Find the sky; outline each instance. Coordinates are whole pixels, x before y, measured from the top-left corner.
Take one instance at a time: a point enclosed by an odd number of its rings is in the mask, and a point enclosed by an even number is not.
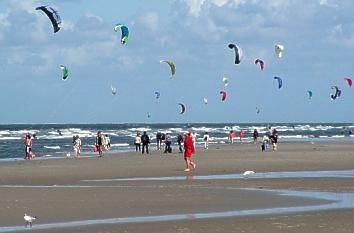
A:
[[[95,0],[1,0],[0,5],[0,71],[2,110],[0,116],[0,123],[106,123],[233,122],[238,123],[305,122],[353,122],[354,108],[354,87],[350,88],[343,78],[354,76],[354,17],[352,13],[354,2],[350,0],[158,0],[151,1],[135,0],[124,1],[108,0],[103,1]],[[42,4],[56,8],[62,19],[61,30],[54,34],[50,19],[42,12],[34,9]],[[112,30],[118,22],[128,26],[130,33],[128,43],[120,44],[120,32]],[[242,48],[243,56],[240,65],[234,65],[234,52],[227,47],[230,42]],[[172,60],[176,66],[176,75],[171,79],[169,67],[159,60]],[[342,89],[342,96],[335,100],[330,99],[333,84]],[[276,44],[284,45],[284,57],[278,58],[275,54],[274,48]],[[70,71],[69,79],[63,81],[60,65],[66,65]],[[254,62],[258,57],[265,62],[265,68],[262,72]],[[274,76],[282,77],[283,87],[279,90]],[[219,92],[224,90],[228,93],[228,98],[222,103]],[[186,113],[180,114],[179,102],[186,106]],[[223,76],[228,78],[229,84],[226,88],[222,81]],[[118,94],[112,95],[111,86],[117,87]],[[314,92],[311,100],[308,96],[307,90]],[[154,91],[160,92],[160,99],[155,98]],[[204,104],[203,98],[208,98],[208,104]]]

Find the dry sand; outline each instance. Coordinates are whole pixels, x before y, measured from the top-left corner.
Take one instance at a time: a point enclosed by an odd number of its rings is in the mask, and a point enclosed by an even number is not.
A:
[[[96,157],[77,159],[63,159],[4,162],[0,163],[0,227],[23,224],[23,213],[32,213],[41,217],[35,224],[51,223],[80,220],[135,216],[147,216],[221,211],[319,204],[321,200],[276,196],[269,194],[227,188],[249,188],[328,191],[335,192],[354,192],[354,178],[310,178],[211,180],[195,180],[190,177],[180,181],[141,181],[85,182],[81,180],[93,180],[139,177],[185,176],[183,156],[177,153],[167,154],[154,151],[148,155],[134,153],[110,154],[101,159]],[[281,143],[277,152],[259,152],[259,146],[250,144],[236,145],[212,145],[209,150],[198,149],[194,158],[197,163],[197,169],[189,173],[188,176],[241,173],[247,170],[253,170],[257,172],[290,171],[354,170],[354,146],[349,142],[332,142],[330,143]],[[354,209],[344,209],[312,212],[245,217],[235,217],[198,220],[194,219],[151,223],[108,224],[61,229],[42,230],[37,232],[127,232],[131,233],[146,232],[207,232],[344,232],[354,232]],[[15,187],[11,185],[29,185],[34,187]],[[66,187],[72,185],[77,187]]]

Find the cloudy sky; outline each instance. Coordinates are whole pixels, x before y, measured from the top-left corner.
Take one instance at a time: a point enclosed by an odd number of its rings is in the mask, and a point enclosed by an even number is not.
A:
[[[103,1],[93,0],[1,0],[0,5],[0,74],[2,108],[0,116],[0,123],[114,123],[137,122],[155,123],[172,122],[353,122],[354,104],[354,88],[349,88],[343,78],[354,76],[354,2],[350,0],[158,0],[151,1],[135,0],[124,1],[108,0]],[[54,35],[50,21],[43,12],[34,10],[39,5],[49,5],[58,10],[63,22],[61,30]],[[126,45],[120,44],[120,32],[114,32],[113,28],[116,23],[123,23],[130,28],[130,38]],[[237,44],[242,48],[244,55],[240,65],[234,65],[234,52],[226,46],[230,43]],[[177,69],[175,77],[170,79],[169,66],[159,63],[163,59],[175,61]],[[332,85],[337,85],[342,91],[342,96],[333,102],[330,98]],[[274,47],[277,43],[285,45],[284,57],[280,59],[275,56]],[[71,74],[67,81],[62,81],[60,64],[69,67]],[[253,62],[257,57],[263,59],[267,65],[262,72]],[[222,89],[228,91],[228,100],[221,102],[219,93]],[[283,88],[278,90],[274,75],[283,78]],[[187,109],[185,114],[181,115],[178,103],[184,103]],[[224,88],[222,76],[229,78],[230,85]],[[113,84],[119,93],[113,97],[110,89]],[[154,91],[162,93],[160,99],[155,100]],[[313,98],[309,100],[307,90],[313,91]],[[208,99],[207,106],[203,102],[204,97]],[[256,114],[256,108],[260,108],[260,113]]]

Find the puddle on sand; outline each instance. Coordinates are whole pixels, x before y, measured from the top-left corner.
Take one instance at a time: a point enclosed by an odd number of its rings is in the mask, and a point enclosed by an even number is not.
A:
[[[110,179],[88,180],[82,180],[82,182],[100,182],[123,181],[166,181],[191,180],[217,180],[240,179],[266,179],[289,178],[354,178],[354,170],[340,170],[338,171],[303,171],[281,172],[271,172],[257,173],[247,176],[242,175],[244,174],[228,174],[216,175],[194,176],[189,175],[187,176],[181,176],[159,177],[147,177],[125,178]]]
[[[46,230],[62,228],[86,227],[91,225],[110,224],[144,223],[153,222],[173,221],[182,220],[204,219],[217,218],[231,217],[248,216],[280,214],[286,214],[304,212],[350,208],[354,208],[354,193],[315,192],[298,191],[276,190],[244,189],[259,192],[270,192],[276,195],[285,195],[297,197],[322,199],[326,202],[325,204],[290,207],[285,207],[269,208],[245,210],[239,210],[219,212],[195,213],[167,215],[149,216],[140,216],[120,217],[103,219],[85,220],[53,223],[41,224],[34,224],[33,228],[29,229],[25,228],[23,225],[3,227],[0,227],[0,233],[11,232],[18,232],[36,230]]]

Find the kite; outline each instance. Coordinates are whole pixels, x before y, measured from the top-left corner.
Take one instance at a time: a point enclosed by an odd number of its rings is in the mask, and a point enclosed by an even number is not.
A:
[[[60,29],[61,19],[57,11],[51,7],[47,6],[39,6],[41,7],[37,7],[36,10],[42,10],[49,18],[52,24],[54,31],[54,33],[58,32]]]
[[[171,75],[170,79],[171,78],[175,75],[176,71],[176,67],[174,63],[172,61],[166,60],[160,60],[160,63],[164,63],[168,64],[171,70]]]
[[[236,45],[234,44],[230,44],[227,46],[231,49],[234,49],[235,53],[235,64],[240,64],[240,63],[242,59],[242,49]]]
[[[350,88],[352,85],[352,80],[349,76],[348,78],[344,78],[344,79],[347,83]]]
[[[155,94],[155,98],[158,99],[160,98],[160,92],[156,91],[153,93]]]
[[[181,107],[181,111],[180,114],[184,114],[186,110],[186,108],[184,104],[183,103],[179,103],[180,107]]]
[[[225,91],[221,91],[219,92],[221,96],[221,100],[224,101],[226,100],[227,96],[227,92]]]
[[[112,84],[111,87],[111,91],[112,95],[116,95],[117,94],[117,90]]]
[[[277,57],[280,58],[283,56],[284,46],[280,44],[276,44],[278,45],[275,45],[275,52]]]
[[[308,92],[309,99],[312,99],[313,93],[311,90],[306,91]]]
[[[278,82],[278,88],[280,89],[282,86],[282,79],[279,77],[274,77],[274,80],[275,78]]]
[[[256,113],[259,114],[260,112],[260,110],[257,106],[256,108]]]
[[[122,24],[118,23],[114,28],[114,31],[117,32],[120,30],[121,30],[121,42],[122,44],[126,44],[127,40],[128,42],[129,36],[129,31],[128,27]]]
[[[69,74],[69,70],[66,66],[62,65],[61,64],[60,69],[64,70],[63,71],[63,75],[62,80],[66,80],[68,78]]]
[[[259,65],[261,70],[263,71],[265,65],[263,60],[259,59],[256,59],[255,62],[256,65]]]
[[[203,99],[204,103],[204,104],[208,104],[208,99],[204,97]]]
[[[229,83],[228,78],[224,77],[222,78],[222,82],[223,82],[225,87],[227,87]]]
[[[331,99],[334,100],[341,96],[341,90],[336,86],[332,86],[331,89],[335,89],[335,93],[333,94],[331,94]]]

